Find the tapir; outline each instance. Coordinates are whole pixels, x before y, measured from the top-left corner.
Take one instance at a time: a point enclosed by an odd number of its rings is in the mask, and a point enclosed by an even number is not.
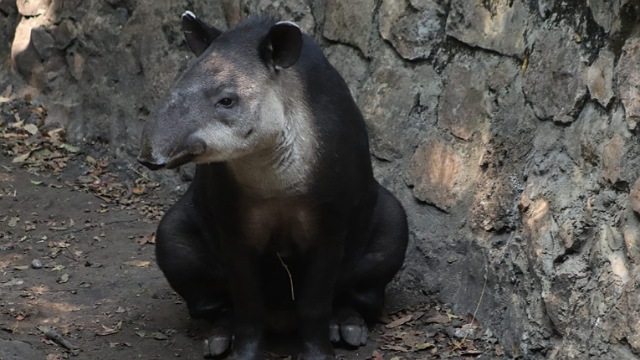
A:
[[[171,286],[185,301],[191,317],[210,320],[213,330],[205,345],[205,356],[245,360],[262,359],[266,332],[294,331],[299,342],[300,360],[335,359],[332,342],[355,348],[367,342],[367,325],[375,322],[383,307],[385,288],[403,265],[408,235],[406,214],[400,202],[374,179],[365,122],[343,78],[328,61],[318,45],[293,22],[251,17],[226,31],[217,30],[188,11],[182,15],[182,27],[188,48],[197,56],[180,76],[149,116],[143,128],[138,161],[150,169],[172,169],[188,163],[196,163],[195,175],[186,192],[163,216],[156,233],[156,260]]]

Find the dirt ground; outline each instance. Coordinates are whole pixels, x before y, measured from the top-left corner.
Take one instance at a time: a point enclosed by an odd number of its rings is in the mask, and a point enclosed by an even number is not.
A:
[[[171,290],[154,261],[154,230],[163,212],[175,199],[177,191],[166,188],[151,180],[147,173],[133,164],[124,167],[113,164],[105,144],[84,144],[80,148],[66,143],[63,129],[46,128],[46,106],[34,104],[27,98],[14,99],[0,97],[1,116],[0,165],[0,360],[44,359],[49,360],[73,358],[82,359],[202,359],[203,338],[207,336],[207,324],[190,319],[182,300]],[[458,358],[465,359],[503,358],[504,352],[490,331],[483,329],[471,314],[461,316],[434,302],[400,309],[383,317],[372,331],[368,345],[358,350],[338,349],[340,358],[386,360]],[[295,348],[291,347],[292,340],[285,337],[273,342],[265,358],[295,359]]]

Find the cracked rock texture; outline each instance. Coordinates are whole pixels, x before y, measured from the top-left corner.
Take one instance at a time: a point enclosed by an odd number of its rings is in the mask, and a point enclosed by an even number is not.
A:
[[[456,313],[473,313],[478,305],[477,319],[498,337],[508,356],[532,359],[634,359],[640,357],[640,140],[640,2],[629,0],[526,1],[416,0],[298,0],[292,1],[228,0],[204,2],[181,0],[37,0],[22,1],[0,0],[0,91],[20,80],[49,111],[45,126],[65,126],[69,137],[79,144],[89,141],[109,142],[123,167],[129,167],[137,150],[141,127],[150,110],[191,58],[180,32],[179,16],[187,8],[222,29],[249,15],[260,14],[296,21],[319,42],[348,83],[368,122],[376,177],[405,204],[412,230],[406,265],[392,286],[391,304],[418,302],[431,295],[452,305]]]

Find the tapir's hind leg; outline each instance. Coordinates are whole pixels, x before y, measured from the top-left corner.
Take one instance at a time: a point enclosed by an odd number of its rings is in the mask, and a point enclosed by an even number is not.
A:
[[[352,346],[364,345],[367,335],[366,323],[374,323],[384,307],[384,294],[386,285],[390,282],[401,267],[404,260],[408,237],[408,229],[405,211],[397,199],[387,190],[379,185],[378,190],[378,200],[375,206],[369,234],[368,245],[363,254],[354,264],[346,269],[348,273],[341,274],[341,288],[334,305],[334,317],[331,324],[330,335],[332,341],[341,340]]]

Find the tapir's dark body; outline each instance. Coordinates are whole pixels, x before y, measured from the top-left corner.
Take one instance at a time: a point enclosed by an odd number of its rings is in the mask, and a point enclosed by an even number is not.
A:
[[[294,26],[261,19],[251,20],[224,34],[218,33],[187,13],[182,22],[189,44],[199,57],[176,83],[169,96],[152,115],[144,130],[140,161],[150,167],[177,166],[190,160],[198,163],[194,180],[185,194],[164,216],[157,231],[157,261],[172,287],[185,299],[193,316],[206,318],[219,325],[212,339],[212,354],[216,355],[226,349],[233,333],[234,337],[230,358],[259,360],[264,329],[295,326],[303,342],[301,359],[333,359],[329,338],[356,346],[366,341],[366,326],[362,320],[373,321],[383,307],[384,289],[403,263],[407,239],[406,217],[399,202],[373,179],[365,123],[343,80],[308,35],[297,38]],[[216,141],[221,131],[231,134]],[[203,34],[199,39],[189,39],[199,31]]]

